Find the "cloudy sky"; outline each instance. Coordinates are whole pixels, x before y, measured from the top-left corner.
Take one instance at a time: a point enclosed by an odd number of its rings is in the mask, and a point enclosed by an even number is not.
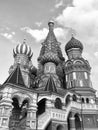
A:
[[[84,48],[83,57],[88,60],[92,68],[92,76],[91,76],[93,84],[93,87],[98,90],[98,78],[97,80],[98,74],[98,0],[0,0],[0,83],[3,83],[7,77],[9,68],[13,63],[13,54],[12,50],[18,43],[22,43],[24,38],[25,39],[26,39],[28,45],[30,45],[32,49],[34,54],[32,60],[33,64],[37,67],[37,57],[38,57],[41,46],[41,42],[43,41],[46,36],[48,31],[48,27],[47,24],[50,19],[54,19],[55,23],[55,29],[54,29],[56,37],[57,37],[58,41],[62,43],[61,46],[64,55],[66,58],[66,55],[64,51],[64,47],[68,40],[71,38],[72,32],[74,32],[75,37],[80,40],[83,44]]]

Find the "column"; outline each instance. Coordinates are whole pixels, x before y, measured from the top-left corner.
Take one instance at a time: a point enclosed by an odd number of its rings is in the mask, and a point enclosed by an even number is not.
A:
[[[26,130],[36,130],[37,126],[37,120],[36,116],[37,106],[36,104],[30,104],[29,109],[28,107],[27,113],[26,126]]]
[[[9,120],[11,115],[12,107],[12,100],[9,98],[3,98],[1,102],[0,103],[0,130],[9,130]]]
[[[75,117],[69,117],[69,122],[70,130],[75,130]]]
[[[52,100],[47,99],[46,102],[46,109],[54,107],[54,106],[51,101]]]

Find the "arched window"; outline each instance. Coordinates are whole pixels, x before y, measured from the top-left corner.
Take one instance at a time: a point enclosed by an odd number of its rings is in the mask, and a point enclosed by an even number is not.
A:
[[[86,103],[89,103],[89,98],[86,98]]]
[[[0,100],[2,100],[2,95],[0,95]]]
[[[77,99],[76,95],[73,95],[73,101],[77,101]]]
[[[70,119],[72,116],[72,112],[69,112],[67,119],[67,126],[68,130],[71,130],[71,124],[72,126]]]
[[[56,98],[55,103],[55,107],[58,109],[62,109],[62,103],[60,98]]]
[[[72,96],[68,95],[67,96],[65,102],[66,107],[70,102],[70,97]]]
[[[12,103],[13,107],[11,117],[10,115],[9,126],[10,129],[15,127],[17,123],[21,122],[20,121],[21,107],[19,106],[19,102],[17,97],[13,97],[12,100],[13,102]]]
[[[22,119],[26,117],[27,115],[27,110],[29,103],[29,102],[26,98],[22,103],[21,108],[21,112],[20,119]]]
[[[70,102],[70,100],[71,96],[69,95],[67,95],[65,102],[66,107]]]
[[[82,103],[84,103],[84,98],[82,98]]]

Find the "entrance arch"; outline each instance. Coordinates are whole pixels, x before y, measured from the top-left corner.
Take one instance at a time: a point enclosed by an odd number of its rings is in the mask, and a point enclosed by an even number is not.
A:
[[[81,123],[80,119],[79,114],[75,114],[74,118],[75,116],[75,126],[76,130],[81,130]]]

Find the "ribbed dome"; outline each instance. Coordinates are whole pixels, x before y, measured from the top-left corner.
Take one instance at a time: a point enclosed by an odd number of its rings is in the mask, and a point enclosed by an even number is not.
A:
[[[13,49],[14,57],[18,54],[22,54],[26,55],[30,58],[31,58],[33,54],[30,47],[24,42],[21,44],[19,44]]]
[[[83,48],[83,46],[81,42],[73,37],[72,37],[68,43],[66,44],[65,48],[66,54],[68,50],[74,48],[80,48],[82,52]]]

